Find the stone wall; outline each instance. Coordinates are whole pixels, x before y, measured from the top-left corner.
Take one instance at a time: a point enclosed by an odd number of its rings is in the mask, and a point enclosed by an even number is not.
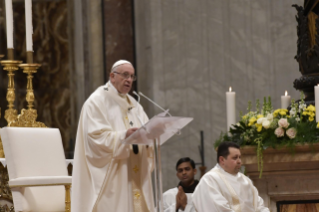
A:
[[[271,0],[267,1],[229,0],[140,0],[135,2],[135,21],[138,80],[138,89],[152,98],[164,108],[169,108],[172,115],[194,117],[194,121],[182,131],[183,135],[174,137],[162,147],[163,176],[164,190],[168,189],[177,185],[178,181],[175,174],[175,164],[180,157],[191,156],[196,162],[200,162],[198,147],[200,143],[200,129],[205,132],[205,157],[208,169],[212,168],[216,162],[216,154],[213,146],[221,131],[226,131],[226,106],[225,93],[231,85],[236,93],[236,108],[238,121],[240,111],[246,112],[248,101],[262,100],[264,96],[271,96],[275,108],[280,107],[280,97],[286,90],[293,98],[297,99],[301,96],[293,87],[293,80],[300,77],[298,64],[294,59],[297,49],[296,10],[290,6],[296,3],[302,6],[303,0]],[[142,104],[150,116],[160,112],[152,105],[143,100]]]

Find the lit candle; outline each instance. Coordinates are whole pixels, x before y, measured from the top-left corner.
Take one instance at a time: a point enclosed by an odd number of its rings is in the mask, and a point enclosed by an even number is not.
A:
[[[232,88],[230,86],[229,91],[230,92],[226,92],[226,102],[227,120],[227,131],[229,130],[232,125],[236,124],[236,112],[235,107],[236,109],[236,104],[235,100],[236,94],[235,92],[232,92]]]
[[[26,45],[27,51],[33,52],[32,36],[33,32],[32,23],[32,0],[25,0],[25,10],[26,28]]]
[[[285,95],[283,96],[281,96],[281,108],[286,109],[287,109],[290,104],[291,98],[288,94],[287,90],[286,92],[285,90]]]
[[[12,0],[5,0],[6,14],[6,19],[7,37],[7,47],[8,49],[12,49],[14,48],[13,43],[13,13],[12,4]]]
[[[316,117],[316,122],[319,122],[319,83],[316,87],[315,85],[315,103]],[[318,112],[318,116],[317,114]]]

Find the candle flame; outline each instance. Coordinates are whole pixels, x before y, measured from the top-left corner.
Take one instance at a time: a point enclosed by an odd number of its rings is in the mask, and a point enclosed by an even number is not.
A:
[[[229,92],[233,91],[232,90],[232,87],[229,87]]]
[[[288,92],[286,90],[285,92],[285,96],[287,96]]]

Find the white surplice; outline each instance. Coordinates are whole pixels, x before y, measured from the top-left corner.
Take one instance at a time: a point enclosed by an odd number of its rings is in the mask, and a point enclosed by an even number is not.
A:
[[[176,196],[178,192],[178,187],[167,190],[163,195],[163,206],[164,212],[176,212]],[[192,193],[185,193],[187,197],[187,204],[184,211],[180,209],[179,208],[178,212],[195,212],[195,209],[192,203]]]
[[[98,88],[88,99],[83,106],[79,122],[75,150],[73,172],[72,190],[71,207],[73,212],[134,212],[134,208],[143,212],[154,210],[154,205],[151,178],[151,172],[153,169],[153,148],[139,145],[139,152],[137,156],[132,152],[131,145],[125,145],[121,143],[125,138],[127,129],[141,126],[139,118],[145,123],[149,120],[140,104],[133,98],[129,95],[120,95],[109,81],[107,84]],[[139,200],[145,198],[142,206],[137,205]],[[140,210],[139,207],[146,208],[148,210]],[[138,166],[132,163],[137,160]]]
[[[192,196],[192,200],[197,212],[207,212],[211,211],[216,212],[269,212],[268,208],[264,206],[263,200],[258,194],[256,187],[252,184],[251,180],[240,172],[235,175],[230,174],[226,172],[217,164],[216,166],[202,177],[194,192]]]

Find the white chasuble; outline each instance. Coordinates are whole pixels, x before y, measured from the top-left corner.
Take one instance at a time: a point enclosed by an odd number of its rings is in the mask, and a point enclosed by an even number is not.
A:
[[[269,212],[269,208],[265,207],[262,198],[258,194],[256,187],[252,184],[251,180],[240,172],[235,175],[230,174],[226,172],[217,164],[216,166],[202,177],[194,192],[192,196],[192,200],[195,208],[197,212],[210,212],[208,211],[217,212]]]
[[[126,134],[127,129],[134,127],[140,127],[139,117],[145,123],[149,120],[140,104],[133,98],[129,95],[120,95],[109,81],[105,86],[99,87],[88,99],[83,106],[79,122],[77,134],[74,159],[72,187],[71,210],[77,212],[148,212],[154,210],[154,204],[151,179],[151,173],[153,169],[153,148],[140,145],[138,154],[133,153],[131,145],[122,144]]]

